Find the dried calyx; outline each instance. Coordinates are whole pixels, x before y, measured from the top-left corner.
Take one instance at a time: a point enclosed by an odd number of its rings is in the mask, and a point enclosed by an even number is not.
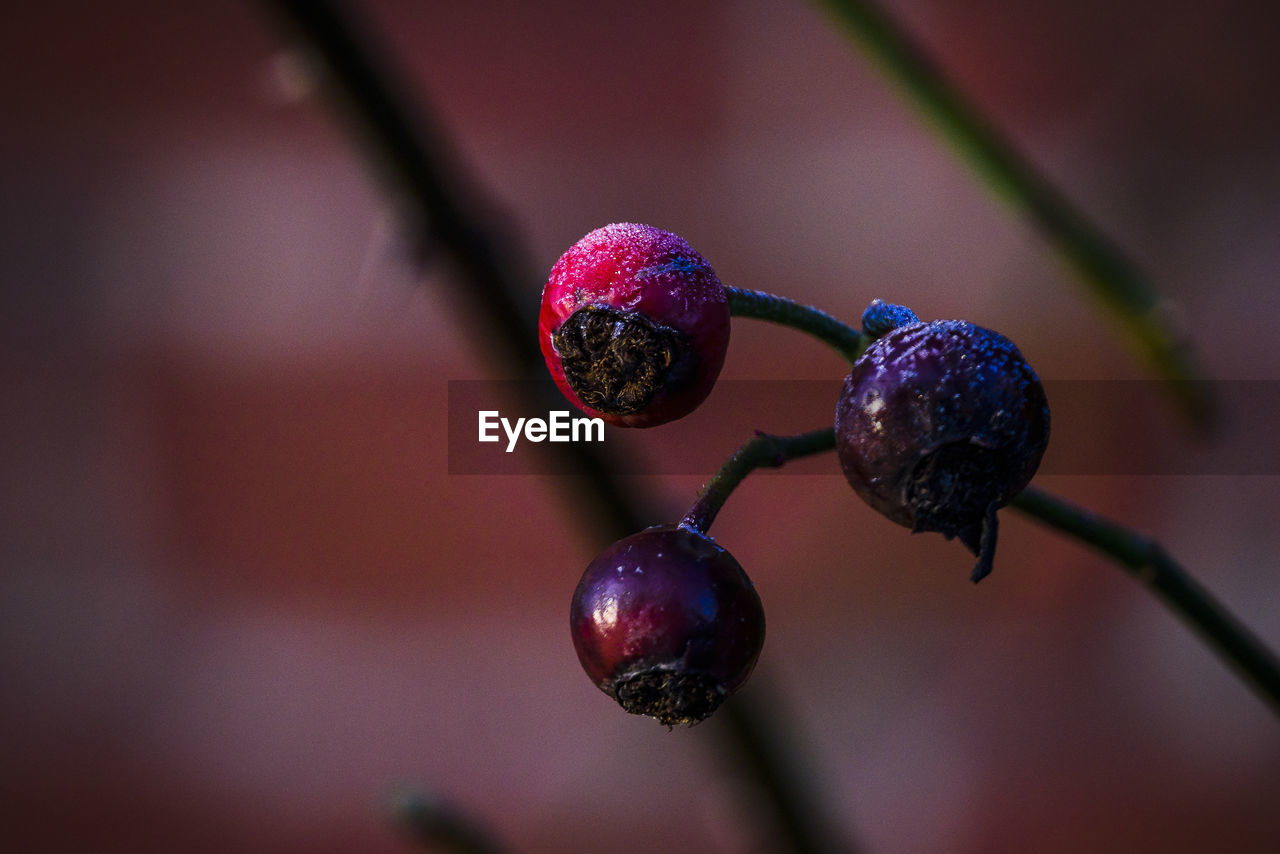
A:
[[[553,346],[560,358],[565,379],[581,401],[593,409],[616,415],[630,415],[642,411],[662,388],[677,389],[687,380],[687,346],[685,336],[677,330],[657,324],[640,314],[623,312],[606,306],[586,306],[574,312],[552,335]]]

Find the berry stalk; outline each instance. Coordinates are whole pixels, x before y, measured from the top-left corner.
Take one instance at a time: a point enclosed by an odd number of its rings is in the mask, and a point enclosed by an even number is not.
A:
[[[1280,662],[1253,633],[1240,622],[1154,540],[1078,506],[1030,486],[1010,503],[1019,510],[1111,557],[1158,597],[1203,638],[1276,712],[1280,714]]]
[[[705,535],[724,503],[737,486],[755,469],[763,467],[780,467],[788,461],[836,449],[834,428],[825,428],[791,436],[777,436],[759,432],[740,446],[704,486],[698,497],[678,525]]]
[[[1144,535],[1034,487],[1026,487],[1009,505],[1110,557],[1146,586],[1195,631],[1275,710],[1280,713],[1280,662],[1264,644],[1157,543]],[[703,488],[695,502],[680,522],[680,526],[705,534],[730,494],[756,468],[781,466],[788,461],[835,449],[834,429],[828,428],[788,437],[757,433],[733,454]]]
[[[859,331],[817,308],[805,305],[786,298],[764,292],[740,289],[726,286],[725,291],[728,297],[731,316],[747,317],[764,320],[791,327],[814,336],[832,347],[851,363],[859,357],[869,342]]]

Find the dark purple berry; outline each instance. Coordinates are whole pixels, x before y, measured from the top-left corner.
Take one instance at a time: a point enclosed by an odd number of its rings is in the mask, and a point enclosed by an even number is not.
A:
[[[971,577],[976,582],[990,573],[997,535],[996,511],[1018,494],[1034,476],[1049,439],[1050,413],[1041,382],[1011,341],[998,333],[960,320],[896,324],[869,347],[847,376],[837,406],[835,424],[838,453],[846,478],[866,503],[886,517],[915,531],[936,531],[963,541],[978,558]]]
[[[583,411],[620,426],[649,427],[680,418],[693,410],[708,396],[723,365],[730,335],[730,316],[726,291],[708,262],[678,235],[646,225],[621,222],[596,229],[577,242],[554,265],[543,291],[539,325],[540,346],[550,373],[563,394]]]
[[[573,596],[570,615],[573,640],[581,665],[595,684],[630,713],[650,716],[669,726],[701,722],[748,679],[763,646],[765,623],[762,605],[749,578],[732,555],[704,535],[680,526],[653,527],[618,541],[597,556],[587,568]]]

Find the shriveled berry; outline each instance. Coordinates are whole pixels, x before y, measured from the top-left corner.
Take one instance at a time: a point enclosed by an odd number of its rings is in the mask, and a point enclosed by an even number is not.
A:
[[[696,723],[710,716],[749,677],[763,646],[765,627],[763,608],[751,582],[735,558],[705,535],[682,527],[665,526],[647,529],[616,542],[591,561],[574,594],[571,606],[571,627],[578,658],[591,680],[630,713],[650,716],[669,726]]]
[[[708,262],[678,235],[647,225],[620,222],[594,230],[577,242],[554,265],[543,291],[539,323],[539,342],[550,373],[563,394],[583,411],[619,426],[652,427],[687,415],[707,397],[723,365],[730,335],[730,314],[725,290]]]
[[[997,512],[1027,485],[1035,473],[1048,442],[1051,416],[1040,380],[1011,341],[1000,334],[964,321],[901,322],[872,343],[847,376],[837,405],[835,424],[838,453],[846,478],[867,504],[893,521],[917,531],[937,531],[962,540],[978,558],[971,577],[975,583],[990,573],[997,535]]]

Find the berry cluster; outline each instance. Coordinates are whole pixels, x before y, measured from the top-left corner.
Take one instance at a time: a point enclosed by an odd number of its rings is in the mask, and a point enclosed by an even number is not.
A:
[[[871,507],[898,525],[960,539],[978,558],[970,578],[978,582],[992,570],[999,510],[1030,483],[1049,440],[1049,410],[1041,382],[1010,340],[995,332],[960,320],[923,322],[906,307],[875,300],[863,314],[861,333],[814,309],[774,296],[724,287],[707,261],[677,235],[643,224],[612,224],[588,233],[555,263],[542,295],[538,337],[550,374],[566,397],[585,412],[622,427],[651,427],[687,416],[709,395],[725,360],[732,314],[768,318],[820,336],[854,360],[836,404],[834,428],[796,437],[760,436],[745,445],[709,483],[679,525],[650,528],[616,542],[590,562],[572,598],[571,626],[578,659],[593,682],[629,712],[653,717],[668,726],[701,722],[746,681],[764,645],[765,614],[751,581],[736,560],[706,533],[729,492],[754,467],[834,448],[851,487]]]

